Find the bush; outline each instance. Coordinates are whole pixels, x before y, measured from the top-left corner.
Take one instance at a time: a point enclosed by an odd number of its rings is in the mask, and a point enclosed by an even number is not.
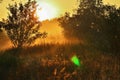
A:
[[[11,52],[10,53],[7,51],[3,53],[0,57],[0,78],[1,80],[5,80],[9,77],[5,77],[11,74],[10,73],[12,70],[12,74],[15,70],[16,72],[16,69],[19,65],[20,62],[18,57],[17,57],[12,54],[10,54]]]

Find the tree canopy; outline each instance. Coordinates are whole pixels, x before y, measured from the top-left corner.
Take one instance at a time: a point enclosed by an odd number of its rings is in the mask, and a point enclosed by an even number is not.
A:
[[[32,43],[38,38],[42,38],[46,37],[46,33],[44,32],[45,33],[41,33],[39,29],[40,29],[41,24],[36,14],[37,4],[36,6],[36,1],[32,1],[30,0],[24,4],[22,3],[18,3],[20,4],[15,3],[14,5],[9,5],[7,9],[8,9],[9,12],[8,17],[8,18],[3,20],[2,23],[5,23],[2,25],[6,32],[8,36],[12,43],[13,43],[14,47],[22,47],[31,45],[31,43]]]
[[[80,0],[80,4],[76,12],[71,16],[67,13],[62,17],[59,20],[60,24],[64,30],[64,34],[67,38],[74,37],[78,38],[78,39],[83,41],[85,45],[86,45],[108,51],[112,51],[116,53],[118,53],[119,52],[120,42],[119,43],[120,39],[120,8],[117,8],[113,5],[104,5],[102,2],[102,0]]]

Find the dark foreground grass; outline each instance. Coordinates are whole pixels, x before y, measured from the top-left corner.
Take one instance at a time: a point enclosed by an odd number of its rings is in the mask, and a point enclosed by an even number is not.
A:
[[[120,64],[119,57],[114,56],[105,52],[99,51],[95,49],[86,47],[82,45],[78,44],[61,44],[63,45],[57,44],[42,44],[44,45],[39,45],[22,49],[15,49],[13,48],[0,53],[0,80],[120,80]],[[81,62],[81,66],[79,67],[73,64],[70,59],[74,55],[78,56]]]

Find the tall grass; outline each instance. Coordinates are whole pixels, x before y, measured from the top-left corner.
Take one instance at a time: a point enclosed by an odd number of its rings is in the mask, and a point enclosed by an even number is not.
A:
[[[42,45],[31,46],[33,47],[28,47],[21,49],[12,49],[1,52],[0,59],[0,80],[120,80],[120,62],[118,57],[112,55],[98,50],[94,48],[83,46],[85,45],[77,44],[40,44]],[[71,62],[71,57],[75,55],[78,56],[81,62],[81,66],[79,67],[78,67]]]

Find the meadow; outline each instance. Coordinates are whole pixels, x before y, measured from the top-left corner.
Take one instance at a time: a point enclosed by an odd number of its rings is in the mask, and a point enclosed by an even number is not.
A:
[[[120,65],[119,56],[116,56],[110,53],[104,52],[97,49],[93,47],[89,47],[81,44],[60,44],[58,43],[54,44],[50,43],[51,44],[47,44],[35,45],[35,46],[18,49],[19,48],[13,48],[3,51],[0,52],[0,80],[120,80]],[[80,62],[80,66],[75,65],[71,60],[71,59],[73,56],[77,56],[79,58]]]
[[[44,3],[40,0],[28,0],[25,3],[24,0],[20,0],[20,2],[17,0],[10,0],[6,1],[4,0],[0,0],[0,29],[0,80],[120,80],[120,48],[119,50],[120,44],[120,7],[115,5],[107,4],[102,0],[70,0],[66,2],[61,0],[52,1],[52,0]],[[75,6],[77,7],[75,9],[71,8]],[[76,4],[70,4],[74,2]],[[62,16],[61,12],[64,13]],[[48,1],[44,0],[42,1]]]

